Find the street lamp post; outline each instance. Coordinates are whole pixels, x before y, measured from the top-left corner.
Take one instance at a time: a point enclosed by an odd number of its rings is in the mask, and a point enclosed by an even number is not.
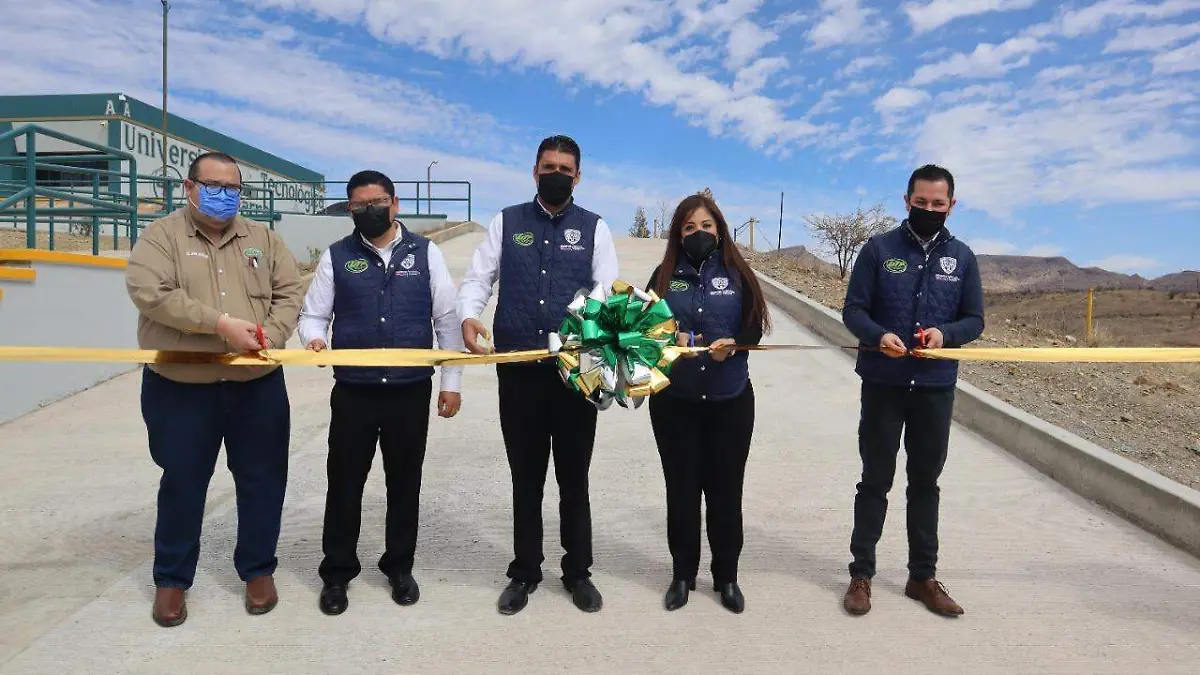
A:
[[[438,163],[438,160],[433,160],[427,167],[427,214],[432,214],[431,201],[431,172],[432,166]]]
[[[170,188],[168,172],[168,114],[167,110],[168,82],[167,41],[168,35],[168,14],[170,6],[167,0],[161,0],[163,10],[162,17],[163,58],[162,73],[162,145],[161,150],[162,154],[163,200],[164,211],[167,207],[167,194]]]

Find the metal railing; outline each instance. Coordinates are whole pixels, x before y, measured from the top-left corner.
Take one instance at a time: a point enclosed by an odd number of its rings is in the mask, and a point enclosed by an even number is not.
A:
[[[0,181],[0,218],[19,213],[14,222],[24,219],[27,248],[37,248],[37,226],[40,219],[63,217],[90,217],[93,253],[98,254],[101,218],[114,221],[114,237],[117,230],[116,221],[126,222],[131,243],[137,240],[138,220],[137,167],[134,155],[35,125],[24,125],[0,135],[0,143],[13,142],[24,136],[25,155],[0,156],[0,166],[8,174],[15,169],[23,172],[23,181]],[[91,190],[61,189],[36,181],[38,169],[92,175]],[[37,155],[37,140],[40,135],[92,151],[80,155],[66,154]],[[64,164],[81,161],[108,163],[128,162],[126,169],[100,169]],[[110,189],[106,194],[100,190],[101,177],[107,177]],[[128,187],[128,196],[118,193],[123,180]],[[66,202],[66,206],[56,205],[57,199]],[[47,204],[47,208],[40,208],[39,203]]]
[[[111,231],[113,250],[120,250],[122,235],[133,247],[144,225],[186,205],[182,179],[138,174],[134,155],[34,125],[25,125],[0,136],[0,143],[25,137],[24,155],[0,156],[0,226],[7,224],[15,229],[24,224],[26,248],[38,248],[38,231],[47,232],[50,250],[55,250],[58,236],[65,224],[69,235],[90,236],[92,253],[98,256],[102,239]],[[273,229],[279,215],[275,208],[276,198],[271,190],[249,185],[243,189],[242,216],[265,222]],[[37,155],[37,140],[41,136],[82,148],[86,152]],[[38,171],[74,175],[74,179],[38,180]],[[14,173],[24,174],[17,180]]]
[[[329,209],[345,202],[345,189],[348,181],[305,182],[301,181],[246,181],[243,185],[260,187],[268,192],[281,194],[277,199],[281,204],[277,213],[322,215],[329,214]],[[467,221],[472,219],[472,185],[470,181],[419,181],[394,181],[397,196],[401,202],[402,215],[432,215],[434,204],[465,204]],[[437,186],[457,186],[457,196],[433,196]],[[286,203],[298,203],[306,205],[303,210],[288,209]],[[402,213],[408,204],[413,207],[412,212]],[[339,210],[333,215],[344,215],[345,211]],[[296,198],[288,193],[296,193]]]

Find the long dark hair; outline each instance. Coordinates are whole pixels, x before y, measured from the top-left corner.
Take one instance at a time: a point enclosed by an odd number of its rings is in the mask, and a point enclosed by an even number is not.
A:
[[[682,250],[682,228],[687,219],[700,207],[707,209],[716,223],[720,254],[726,269],[736,269],[744,286],[743,291],[749,294],[751,303],[743,303],[742,328],[746,329],[758,324],[765,335],[770,332],[771,324],[766,300],[756,276],[734,243],[725,218],[714,200],[701,192],[683,199],[677,207],[672,218],[664,256],[653,284],[653,290],[660,297],[666,297],[670,280],[681,256],[685,255]]]

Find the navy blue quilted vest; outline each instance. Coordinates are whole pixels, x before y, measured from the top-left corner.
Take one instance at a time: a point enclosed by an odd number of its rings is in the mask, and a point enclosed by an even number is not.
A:
[[[719,250],[705,260],[698,272],[687,259],[679,261],[669,284],[665,299],[679,323],[682,331],[690,331],[703,336],[704,344],[738,335],[741,331],[743,292],[740,276],[736,270],[726,270]],[[724,362],[715,362],[707,353],[691,358],[680,358],[675,361],[669,376],[671,383],[662,393],[692,400],[720,401],[735,398],[743,393],[749,380],[748,352],[740,351],[728,356]]]
[[[547,333],[557,330],[575,293],[581,289],[591,290],[593,284],[592,264],[595,231],[599,215],[572,204],[554,217],[550,216],[535,201],[504,208],[502,217],[503,230],[497,306],[494,321],[494,345],[498,352],[547,348]]]
[[[976,264],[974,255],[966,245],[945,231],[941,232],[927,253],[906,226],[902,225],[874,238],[878,263],[874,272],[874,292],[869,313],[872,319],[886,330],[899,336],[909,348],[916,347],[915,331],[956,321],[969,266]],[[880,352],[863,350],[858,353],[856,371],[865,380],[891,385],[941,387],[956,385],[958,372],[958,361],[909,358],[893,359]]]
[[[428,239],[404,230],[402,225],[402,241],[395,246],[389,265],[385,267],[379,255],[364,243],[356,232],[329,247],[333,268],[334,291],[332,349],[405,348],[433,348],[431,283],[428,260]],[[415,382],[432,376],[434,369],[429,367],[335,367],[334,372],[336,381],[350,383],[401,384]]]

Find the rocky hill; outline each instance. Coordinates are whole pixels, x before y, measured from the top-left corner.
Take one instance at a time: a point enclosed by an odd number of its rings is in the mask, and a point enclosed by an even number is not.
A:
[[[1200,271],[1185,271],[1171,274],[1154,279],[1151,283],[1152,289],[1167,292],[1178,292],[1187,293],[1200,292]]]
[[[999,255],[979,255],[978,260],[985,290],[996,293],[1023,292],[1058,292],[1083,291],[1089,288],[1102,289],[1143,289],[1148,287],[1149,281],[1137,275],[1126,275],[1094,267],[1079,267],[1063,257],[1042,257]]]
[[[1115,272],[1096,267],[1080,267],[1064,257],[1043,257],[1004,255],[978,255],[984,289],[991,293],[1021,293],[1074,292],[1085,291],[1090,288],[1098,290],[1153,290],[1167,292],[1200,293],[1200,271],[1182,271],[1152,279]],[[837,267],[804,246],[793,246],[771,254],[781,256],[792,265],[816,271],[837,271]]]

